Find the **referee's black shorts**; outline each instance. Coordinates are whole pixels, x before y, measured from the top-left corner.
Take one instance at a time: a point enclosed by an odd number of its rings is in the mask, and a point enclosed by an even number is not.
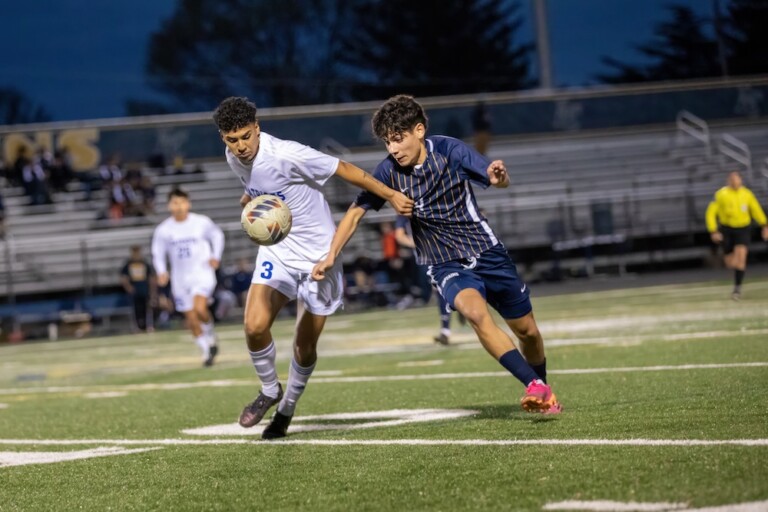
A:
[[[725,254],[730,254],[736,245],[749,245],[751,238],[751,226],[736,228],[725,226],[721,226],[720,231],[723,236],[722,246]]]

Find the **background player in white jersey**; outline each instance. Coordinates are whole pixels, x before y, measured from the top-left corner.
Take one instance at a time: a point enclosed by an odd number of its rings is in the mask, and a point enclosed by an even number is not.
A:
[[[313,281],[309,276],[315,264],[325,258],[335,227],[328,204],[320,189],[331,176],[336,175],[348,182],[369,191],[390,202],[399,214],[410,215],[413,202],[402,194],[389,188],[358,167],[293,141],[282,140],[260,131],[256,106],[245,98],[232,97],[224,100],[212,115],[226,147],[226,158],[231,168],[239,178],[245,190],[240,205],[244,205],[253,197],[264,194],[273,194],[285,201],[293,215],[291,233],[277,245],[259,248],[255,269],[246,302],[244,324],[247,345],[262,388],[257,398],[243,409],[238,422],[244,427],[255,426],[273,405],[279,404],[276,413],[261,436],[266,439],[284,437],[294,413],[295,407],[314,369],[317,357],[316,346],[327,317],[343,304],[342,261],[328,272],[328,279],[322,282]],[[283,305],[298,298],[298,309],[293,354],[284,395],[275,367],[276,348],[269,329]]]
[[[152,241],[152,256],[159,286],[165,286],[169,280],[167,260],[170,260],[170,283],[176,310],[184,314],[189,328],[201,350],[204,366],[211,366],[218,351],[212,317],[208,307],[211,301],[216,285],[215,271],[219,266],[224,245],[224,236],[222,230],[207,216],[190,212],[190,203],[188,193],[179,189],[174,189],[168,195],[168,206],[171,216],[160,224],[155,230]]]

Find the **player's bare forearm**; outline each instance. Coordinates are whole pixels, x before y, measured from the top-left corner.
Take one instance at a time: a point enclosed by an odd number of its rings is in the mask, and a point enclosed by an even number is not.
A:
[[[356,231],[360,221],[367,211],[353,203],[339,224],[333,238],[326,258],[315,265],[312,272],[312,278],[316,280],[320,280],[324,279],[326,271],[334,266],[335,262],[343,249]]]
[[[339,177],[352,184],[376,195],[390,202],[398,214],[408,216],[412,215],[413,201],[402,193],[392,189],[362,169],[349,163],[344,161],[340,161],[336,173]]]
[[[240,199],[240,206],[243,207],[249,202],[250,202],[251,198],[248,194],[243,194]]]
[[[395,238],[397,242],[401,245],[405,247],[411,248],[415,248],[415,244],[413,238],[406,233],[404,228],[397,228],[395,231]]]

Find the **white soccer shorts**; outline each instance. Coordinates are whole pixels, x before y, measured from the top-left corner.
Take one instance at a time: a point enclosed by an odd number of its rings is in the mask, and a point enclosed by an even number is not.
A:
[[[298,268],[287,265],[275,258],[267,250],[260,250],[257,257],[256,264],[251,283],[270,286],[280,292],[291,300],[298,299],[309,313],[321,316],[327,316],[332,314],[343,305],[343,269],[341,261],[337,261],[334,267],[326,273],[324,281],[316,281],[311,278],[311,271],[315,264],[307,261],[303,268]]]
[[[212,299],[216,284],[216,278],[212,273],[210,278],[206,277],[201,279],[199,275],[194,281],[186,281],[179,283],[171,282],[171,289],[176,311],[184,313],[194,309],[194,296],[202,296],[206,297],[208,304],[212,303]]]

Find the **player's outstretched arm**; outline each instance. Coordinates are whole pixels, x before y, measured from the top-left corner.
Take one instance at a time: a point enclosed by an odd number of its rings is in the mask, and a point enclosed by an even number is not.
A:
[[[332,240],[330,248],[326,258],[317,263],[313,268],[312,275],[313,279],[319,281],[325,279],[325,272],[334,266],[339,255],[355,232],[360,222],[367,210],[353,203],[339,224]]]
[[[398,214],[410,217],[412,213],[413,205],[413,200],[401,193],[390,188],[367,172],[354,165],[344,161],[340,161],[336,171],[336,175],[348,182],[372,193],[388,201],[393,207]]]
[[[496,160],[491,162],[487,169],[487,172],[491,185],[498,188],[506,188],[509,184],[509,178],[504,162],[500,160]]]

